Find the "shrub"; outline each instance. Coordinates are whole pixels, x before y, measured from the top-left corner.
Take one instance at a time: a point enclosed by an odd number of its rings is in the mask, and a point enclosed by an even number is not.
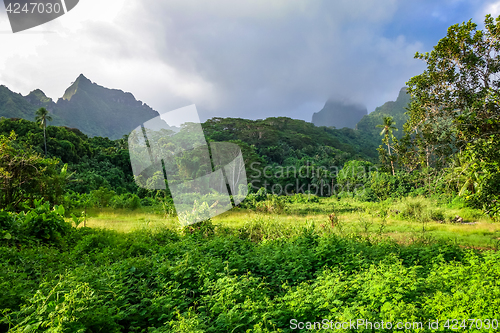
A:
[[[95,190],[91,192],[92,201],[95,206],[100,207],[105,207],[109,206],[111,199],[115,196],[115,192],[105,187],[101,187],[97,190]]]
[[[153,199],[155,198],[148,197],[146,197],[140,200],[140,202],[141,206],[145,207],[154,206],[156,203],[157,205],[157,200]]]
[[[272,213],[282,213],[286,205],[286,197],[273,194],[268,194],[267,199],[263,201],[257,202],[255,206],[257,210],[261,212]]]
[[[135,194],[133,194],[127,201],[127,205],[126,207],[130,209],[134,210],[140,207],[141,207],[141,199]]]
[[[444,212],[440,209],[429,209],[428,212],[428,216],[430,220],[437,221],[445,221],[446,219]]]
[[[298,193],[291,196],[288,196],[287,199],[290,203],[318,203],[319,201],[319,197],[315,195],[310,194],[306,194]]]
[[[373,194],[380,200],[384,200],[390,197],[394,190],[395,186],[395,178],[387,173],[377,172],[372,172],[370,179],[370,188]]]
[[[401,210],[401,214],[404,218],[415,221],[421,221],[425,218],[423,213],[424,213],[425,208],[422,202],[417,200],[407,200],[404,205],[404,207],[402,211]]]
[[[71,230],[71,224],[64,221],[64,215],[65,211],[63,206],[55,206],[51,211],[49,202],[41,204],[41,199],[35,203],[35,208],[25,213],[21,213],[20,216],[24,215],[22,229],[24,234],[29,237],[33,237],[36,239],[48,242],[58,241]]]
[[[265,239],[276,239],[284,237],[289,236],[294,233],[294,228],[285,225],[277,219],[269,217],[263,216],[259,216],[245,223],[238,231],[240,235],[240,238],[248,239],[253,242],[259,242]]]
[[[55,206],[51,209],[50,203],[46,202],[42,204],[41,199],[33,201],[35,208],[26,207],[24,212],[18,213],[8,212],[0,210],[0,240],[19,242],[29,242],[35,240],[50,243],[59,242],[63,237],[69,233],[72,228],[71,224],[64,220],[65,211],[63,206]]]
[[[15,220],[16,222],[15,216],[16,214],[2,210],[0,210],[0,240],[8,240],[12,239],[17,232],[16,233]]]

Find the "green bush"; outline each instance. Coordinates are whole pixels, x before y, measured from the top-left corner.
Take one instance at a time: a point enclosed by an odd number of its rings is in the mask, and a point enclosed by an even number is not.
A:
[[[110,188],[101,187],[97,190],[91,191],[91,200],[92,204],[96,207],[108,207],[112,198],[115,196],[115,192],[109,189]]]
[[[401,212],[401,216],[404,218],[414,221],[421,221],[426,219],[426,216],[424,216],[425,208],[426,208],[424,204],[419,200],[408,200],[404,203],[404,207]]]
[[[64,215],[65,211],[63,206],[55,206],[51,211],[49,202],[41,204],[41,200],[35,203],[35,208],[25,213],[24,212],[20,214],[23,220],[21,228],[24,235],[47,242],[59,241],[61,237],[66,235],[71,229],[71,224],[64,221]]]
[[[280,196],[273,194],[267,194],[267,196],[266,200],[257,202],[255,205],[256,210],[260,212],[273,213],[281,213],[285,209],[286,203],[287,200],[285,196]]]
[[[291,203],[318,203],[319,201],[319,197],[315,195],[310,194],[306,194],[299,193],[292,195],[285,198]]]
[[[446,217],[444,213],[441,209],[429,209],[428,212],[428,216],[430,220],[437,221],[445,221],[446,219]]]
[[[46,202],[42,204],[42,199],[33,201],[35,208],[26,207],[24,212],[18,213],[14,213],[0,210],[0,239],[9,243],[16,242],[21,242],[40,241],[46,243],[59,243],[65,235],[71,231],[72,227],[70,223],[64,221],[64,217],[65,211],[63,206],[55,206],[51,209],[50,203]]]
[[[17,233],[16,218],[17,214],[10,212],[6,211],[2,210],[0,210],[0,241],[7,241],[12,239]]]
[[[135,194],[134,194],[127,200],[127,204],[126,208],[128,208],[134,210],[140,207],[141,207],[141,199]]]
[[[467,204],[464,198],[459,196],[455,196],[447,207],[452,208],[458,209],[465,208],[467,207]]]
[[[395,186],[395,178],[387,173],[379,172],[372,172],[370,179],[370,188],[373,194],[380,200],[384,200],[392,196]]]
[[[148,197],[144,197],[146,198],[140,199],[140,204],[141,206],[148,207],[153,206],[157,204],[157,200],[153,199],[155,198]]]

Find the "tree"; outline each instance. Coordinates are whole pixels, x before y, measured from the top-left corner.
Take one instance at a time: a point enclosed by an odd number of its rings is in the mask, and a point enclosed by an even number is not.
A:
[[[485,30],[477,30],[477,25],[469,21],[449,27],[446,37],[442,38],[430,53],[416,53],[415,58],[424,60],[428,66],[423,73],[412,78],[407,83],[411,99],[408,110],[409,120],[405,125],[406,141],[413,148],[406,150],[405,154],[420,156],[419,163],[421,167],[450,170],[457,167],[451,164],[457,154],[461,154],[462,177],[458,178],[457,191],[476,206],[482,206],[485,211],[494,213],[499,212],[498,181],[500,169],[500,17],[493,19],[490,15],[486,15],[484,22]],[[461,178],[465,179],[461,184]]]
[[[63,172],[58,172],[56,167],[59,162],[55,159],[46,159],[29,149],[21,147],[16,141],[17,135],[13,132],[8,137],[0,134],[0,209],[5,208],[15,210],[19,210],[23,203],[30,201],[32,206],[34,199],[44,199],[53,203],[59,200],[63,192],[66,179],[66,168],[63,168]]]
[[[425,164],[442,166],[447,162],[446,158],[463,149],[468,143],[472,143],[481,138],[485,138],[498,131],[500,122],[500,96],[499,92],[500,82],[500,25],[500,17],[495,20],[488,14],[485,19],[485,31],[477,30],[477,24],[470,22],[452,25],[448,30],[447,36],[440,40],[431,53],[416,53],[415,58],[424,60],[427,64],[427,69],[421,74],[411,78],[407,85],[412,98],[409,107],[409,120],[405,125],[405,131],[419,137],[425,150]],[[444,161],[439,165],[434,162]]]
[[[48,111],[47,109],[42,107],[43,108],[39,108],[36,112],[36,121],[40,126],[43,130],[44,136],[45,156],[47,155],[47,151],[46,130],[46,125],[47,121],[52,121],[52,117],[50,116]]]
[[[398,131],[398,130],[395,126],[395,122],[394,122],[392,117],[388,116],[387,116],[383,118],[383,124],[380,124],[375,127],[379,128],[383,128],[381,132],[380,131],[380,135],[384,135],[384,139],[383,140],[386,145],[387,145],[389,157],[391,164],[392,172],[393,176],[395,175],[394,164],[392,158],[389,139],[390,139],[394,140],[393,131]]]

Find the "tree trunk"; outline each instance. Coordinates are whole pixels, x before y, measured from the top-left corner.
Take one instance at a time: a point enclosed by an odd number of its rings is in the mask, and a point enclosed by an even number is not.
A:
[[[44,129],[43,134],[44,132],[44,137],[45,153],[45,158],[47,154],[47,150],[46,135],[46,127],[44,124]]]
[[[392,171],[393,176],[395,176],[395,172],[393,163],[391,155],[390,146],[388,139],[389,140],[387,137],[388,154],[389,153],[391,165]]]

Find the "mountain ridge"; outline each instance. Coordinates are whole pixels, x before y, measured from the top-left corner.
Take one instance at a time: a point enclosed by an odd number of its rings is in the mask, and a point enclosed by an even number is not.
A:
[[[145,103],[136,99],[132,93],[116,89],[112,89],[101,86],[80,74],[65,91],[63,95],[55,102],[39,89],[35,89],[25,96],[11,91],[8,87],[0,84],[0,115],[9,118],[23,118],[31,121],[35,119],[35,111],[42,106],[48,109],[53,119],[49,124],[56,126],[64,126],[78,129],[87,135],[106,137],[113,139],[118,139],[128,134],[134,129],[150,119],[157,118],[160,114]],[[358,109],[359,113],[356,117],[363,116],[357,122],[353,122],[348,126],[341,126],[359,133],[371,141],[362,143],[369,149],[377,148],[381,141],[379,133],[380,129],[375,126],[383,123],[383,117],[388,115],[393,117],[400,131],[394,133],[399,137],[402,133],[402,127],[407,118],[405,114],[405,108],[410,100],[403,86],[396,101],[387,102],[368,115],[364,106],[337,101],[328,100],[324,107],[337,103],[348,110]],[[177,128],[166,126],[175,131]],[[160,128],[166,125],[159,124]],[[343,133],[342,128],[337,129]]]
[[[0,86],[0,116],[11,118],[21,118],[34,121],[36,110],[41,107],[47,108],[53,118],[51,125],[77,128],[89,136],[109,137],[111,139],[117,139],[126,135],[146,121],[159,116],[159,113],[141,101],[136,99],[132,93],[116,89],[110,89],[96,84],[81,74],[77,78],[65,91],[62,97],[55,102],[39,89],[33,90],[26,96],[13,92],[5,86]]]

